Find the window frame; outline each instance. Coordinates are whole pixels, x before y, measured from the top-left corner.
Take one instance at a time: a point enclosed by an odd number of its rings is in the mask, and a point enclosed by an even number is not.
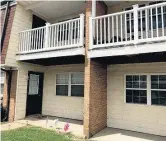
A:
[[[153,89],[151,87],[151,75],[166,75],[166,73],[127,73],[123,75],[124,79],[124,104],[130,104],[139,105],[154,106],[162,106],[163,107],[164,106],[165,108],[165,105],[158,105],[152,104],[151,93],[151,92]],[[147,103],[146,104],[132,103],[127,103],[126,100],[126,76],[128,76],[129,75],[146,75],[147,79]]]
[[[76,85],[83,85],[84,87],[84,81],[83,84],[72,84],[71,81],[71,75],[75,73],[82,73],[84,76],[84,72],[80,71],[78,72],[68,72],[56,73],[55,76],[55,94],[56,96],[60,96],[73,97],[85,97],[83,96],[72,96],[71,93],[71,86]],[[58,77],[56,77],[59,73],[61,75],[62,74],[66,74],[70,77],[68,77],[69,79],[68,80],[68,84],[57,84],[56,82],[56,78]],[[68,95],[57,95],[56,88],[57,85],[67,85],[68,87]]]

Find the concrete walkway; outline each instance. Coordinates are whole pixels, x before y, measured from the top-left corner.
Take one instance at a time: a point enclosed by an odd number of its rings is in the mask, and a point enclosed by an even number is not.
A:
[[[117,129],[113,128],[107,128],[98,133],[89,140],[96,141],[166,141],[166,137],[157,136],[148,134],[141,133],[135,132],[124,130]]]
[[[1,126],[1,131],[9,130],[18,128],[22,127],[27,125],[25,124],[14,122],[10,122],[12,123],[7,122],[9,123],[2,123]]]

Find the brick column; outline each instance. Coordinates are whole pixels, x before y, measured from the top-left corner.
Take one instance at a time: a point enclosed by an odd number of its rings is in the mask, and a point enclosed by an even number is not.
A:
[[[85,57],[85,74],[84,81],[85,85],[84,92],[84,135],[88,138],[92,136],[103,129],[107,126],[107,66],[102,64],[99,62],[95,60],[89,59],[87,58],[87,54],[89,47],[89,16],[91,16],[91,8],[92,2],[87,0],[86,5],[86,39],[85,46],[86,50]],[[97,6],[96,11],[97,15],[100,14],[105,11],[101,4],[97,1]]]
[[[2,103],[3,107],[6,107],[7,105],[7,97],[8,93],[7,95],[8,82],[8,75],[5,71],[4,85],[3,98],[3,102]]]
[[[16,70],[14,71],[12,71],[12,77],[11,84],[10,99],[10,105],[9,109],[10,107],[9,112],[9,122],[15,121],[14,120],[15,112],[15,108],[16,96],[17,82],[17,72],[19,71]]]
[[[10,92],[10,100],[9,113],[9,117],[8,121],[12,122],[13,120],[14,122],[15,108],[16,96],[17,80],[17,71],[12,71],[11,87]],[[8,92],[7,94],[8,85],[8,81],[9,77],[7,72],[5,72],[5,79],[4,86],[3,101],[3,107],[6,107],[7,106]]]

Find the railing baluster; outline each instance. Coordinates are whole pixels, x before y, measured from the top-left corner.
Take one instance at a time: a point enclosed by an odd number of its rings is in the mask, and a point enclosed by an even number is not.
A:
[[[98,37],[99,39],[98,33],[99,35],[98,30],[98,19],[97,19],[93,21],[96,21],[96,33],[97,37],[96,35],[96,41],[97,43],[96,44],[98,45]]]
[[[131,17],[131,13],[129,13],[129,19],[130,31],[130,42],[132,39],[132,33],[131,20],[132,20]]]
[[[71,38],[71,44],[73,44],[73,20],[71,23],[71,35],[70,40]]]
[[[120,22],[121,30],[121,43],[123,40],[123,33],[122,20],[122,15],[121,13],[120,18],[121,24]]]
[[[56,41],[56,46],[60,46],[59,45],[58,41],[60,37],[59,36],[59,25],[56,25],[57,31],[55,32],[57,32],[56,36],[57,34]]]
[[[163,6],[161,6],[161,12],[162,24],[162,36],[164,36],[164,22],[163,15],[164,17],[163,10]]]
[[[114,44],[114,16],[112,16],[112,41]]]
[[[118,33],[118,16],[116,16],[116,32],[117,38],[117,42],[119,42]]]
[[[143,39],[143,27],[142,18],[143,20],[142,14],[142,10],[140,11],[140,15],[141,27],[141,39]]]
[[[111,33],[110,28],[110,18],[108,16],[108,43],[110,43],[110,31]]]
[[[77,34],[77,45],[79,43],[80,39],[80,20],[78,20],[77,23],[78,23]]]
[[[104,17],[104,42],[106,45],[106,22]]]
[[[67,22],[65,25],[65,46],[67,42]]]
[[[68,46],[70,43],[70,39],[71,35],[70,37],[71,33],[71,22],[67,23],[69,24],[69,28],[68,37]]]
[[[127,41],[127,22],[126,17],[127,19],[126,14],[125,12],[125,14],[125,41]]]
[[[157,38],[159,36],[158,29],[158,7],[156,7],[156,26]]]
[[[151,38],[153,38],[153,17],[152,12],[152,8],[150,9],[151,17]]]
[[[145,13],[145,20],[146,24],[145,22],[146,26],[145,29],[146,27],[146,38],[148,38],[148,15],[147,17],[148,13],[148,10],[146,8]]]
[[[59,43],[60,47],[62,44],[62,40],[61,35],[62,37],[61,33],[62,29],[61,31],[62,27],[62,25],[60,25],[60,31],[59,29],[60,33],[60,39]]]
[[[74,25],[75,25],[74,28],[74,44],[76,44],[76,28],[77,30],[76,26],[77,28],[76,22],[75,20]]]
[[[102,19],[100,19],[100,44],[102,44]]]

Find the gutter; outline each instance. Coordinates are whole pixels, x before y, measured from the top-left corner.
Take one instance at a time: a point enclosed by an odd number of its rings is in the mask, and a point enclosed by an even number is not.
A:
[[[10,69],[11,70],[6,70],[1,68],[1,70],[6,72],[7,74],[8,72],[8,80],[7,85],[8,83],[7,90],[7,116],[5,120],[8,121],[9,120],[9,116],[10,102],[10,96],[11,86],[12,74],[12,70]]]
[[[10,2],[11,1],[7,2],[5,15],[4,20],[2,31],[1,40],[1,51],[2,53],[3,46],[5,35],[6,30],[8,21],[9,13],[9,6]]]

